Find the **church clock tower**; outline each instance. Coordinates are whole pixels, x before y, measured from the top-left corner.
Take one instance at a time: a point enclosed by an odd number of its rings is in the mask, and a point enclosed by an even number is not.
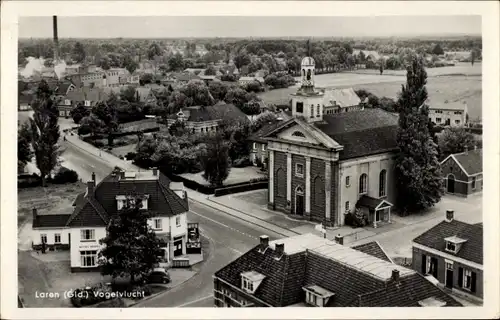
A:
[[[292,95],[292,115],[295,117],[301,117],[308,122],[313,122],[322,121],[323,117],[323,104],[324,90],[317,90],[315,87],[315,62],[311,55],[310,44],[308,40],[307,47],[308,45],[308,56],[302,59],[301,66],[301,85],[297,92]]]

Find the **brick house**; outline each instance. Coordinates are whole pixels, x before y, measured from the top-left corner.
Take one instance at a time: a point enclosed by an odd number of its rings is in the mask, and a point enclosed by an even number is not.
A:
[[[316,89],[314,85],[314,59],[307,57],[302,60],[302,85],[292,97],[292,119],[283,123],[262,137],[268,142],[267,149],[269,153],[269,182],[268,207],[291,215],[295,218],[321,222],[330,226],[340,226],[344,224],[345,214],[369,204],[366,210],[368,220],[375,227],[381,223],[390,222],[390,211],[396,195],[394,179],[394,162],[398,152],[397,141],[398,115],[378,109],[371,109],[329,114],[324,114],[323,105],[325,91]],[[370,201],[360,201],[361,197]]]
[[[80,88],[76,88],[68,92],[65,97],[61,98],[57,101],[57,105],[59,112],[59,117],[70,117],[71,110],[81,103],[81,104],[90,109],[98,103],[107,99],[108,95],[104,92],[102,88],[97,88],[84,87]]]
[[[454,219],[454,212],[449,209],[446,213],[446,219],[413,240],[413,257],[412,259],[413,269],[423,275],[430,275],[436,279],[445,289],[457,294],[476,300],[482,301],[483,297],[483,228],[482,224],[469,224]]]
[[[187,196],[184,190],[170,190],[170,181],[156,169],[147,171],[134,172],[115,170],[96,185],[95,176],[87,184],[87,191],[77,196],[73,204],[74,208],[72,212],[54,215],[38,215],[35,209],[33,213],[34,219],[32,235],[33,248],[39,250],[43,242],[50,248],[70,248],[71,272],[95,270],[98,266],[98,253],[101,247],[98,241],[106,236],[106,228],[112,216],[117,214],[131,197],[142,197],[142,209],[153,213],[153,218],[148,219],[148,223],[163,243],[163,266],[170,266],[174,258],[186,255],[186,244],[188,239],[187,213],[189,209]]]
[[[307,306],[320,307],[408,307],[431,306],[462,306],[457,301],[415,271],[395,264],[388,260],[377,243],[366,244],[357,248],[344,247],[342,237],[336,237],[336,242],[311,234],[304,234],[270,242],[268,236],[262,236],[258,245],[215,273],[214,278],[214,302],[216,307],[303,307]]]
[[[445,187],[445,191],[450,194],[458,195],[467,197],[469,195],[483,190],[482,158],[482,149],[474,149],[474,150],[456,154],[451,154],[441,162],[443,181]]]

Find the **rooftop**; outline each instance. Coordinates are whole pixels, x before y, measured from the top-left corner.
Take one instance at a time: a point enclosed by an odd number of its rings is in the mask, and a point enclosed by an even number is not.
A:
[[[453,110],[462,111],[466,108],[466,103],[461,101],[454,101],[450,102],[446,101],[443,102],[439,101],[433,101],[429,102],[429,108],[433,110]]]
[[[483,162],[482,155],[482,149],[478,149],[476,150],[470,150],[466,152],[455,154],[452,155],[458,163],[462,167],[466,174],[471,175],[479,174],[483,172],[482,163]]]

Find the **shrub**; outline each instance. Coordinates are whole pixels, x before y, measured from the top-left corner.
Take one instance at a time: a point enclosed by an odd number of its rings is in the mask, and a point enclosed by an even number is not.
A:
[[[18,175],[18,188],[24,188],[37,187],[41,185],[41,181],[40,176],[35,173],[31,175],[26,174]]]
[[[53,183],[58,184],[73,183],[78,181],[78,175],[76,171],[62,167],[54,177],[52,180]]]
[[[245,167],[250,166],[252,165],[251,160],[250,162],[249,157],[244,157],[234,160],[232,166],[236,168],[241,168]]]
[[[368,223],[368,218],[364,215],[362,215],[360,211],[357,207],[354,213],[350,212],[345,215],[345,224],[350,226],[354,228],[362,227],[366,226],[369,222]]]
[[[129,160],[133,161],[136,157],[136,153],[134,152],[128,152],[125,156],[126,159]]]

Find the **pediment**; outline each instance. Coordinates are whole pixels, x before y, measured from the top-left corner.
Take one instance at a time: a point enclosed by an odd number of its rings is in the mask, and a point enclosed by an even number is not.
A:
[[[308,143],[316,145],[321,145],[321,143],[310,133],[304,128],[297,124],[293,126],[285,129],[277,134],[276,136],[278,139],[297,142]]]

